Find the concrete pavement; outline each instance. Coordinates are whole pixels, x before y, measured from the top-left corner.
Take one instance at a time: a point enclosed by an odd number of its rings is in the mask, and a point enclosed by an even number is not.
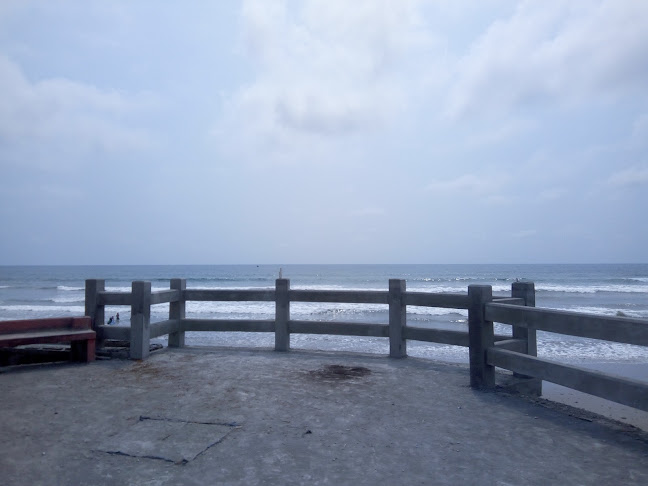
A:
[[[372,355],[292,351],[284,354],[268,350],[186,348],[156,352],[147,361],[108,360],[85,365],[60,364],[9,370],[0,373],[0,428],[0,483],[6,486],[22,484],[63,485],[335,484],[528,485],[567,484],[648,484],[648,433],[563,406],[543,406],[543,400],[530,400],[500,392],[481,392],[470,389],[467,367],[413,358],[398,360]]]

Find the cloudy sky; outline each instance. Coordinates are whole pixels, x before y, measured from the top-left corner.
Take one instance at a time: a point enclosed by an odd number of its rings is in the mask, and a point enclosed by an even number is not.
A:
[[[3,0],[0,4],[0,264],[331,263],[455,263],[648,262],[648,2],[642,0],[480,1],[333,0],[213,2]]]

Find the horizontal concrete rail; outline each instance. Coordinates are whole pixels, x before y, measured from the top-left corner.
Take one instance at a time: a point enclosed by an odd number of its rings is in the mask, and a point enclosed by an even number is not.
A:
[[[324,290],[289,290],[288,294],[290,302],[317,302],[340,303],[353,303],[376,304],[388,304],[388,292],[382,291],[346,291]]]
[[[98,292],[98,305],[121,305],[130,306],[132,303],[132,296],[130,292],[126,293],[122,292]]]
[[[552,310],[497,303],[487,303],[485,307],[485,318],[489,321],[511,324],[527,328],[581,337],[597,339],[629,344],[648,346],[648,322],[644,320],[620,317],[611,317],[582,314],[573,312]]]
[[[289,333],[312,334],[349,335],[354,336],[377,337],[389,337],[389,326],[385,324],[357,323],[358,322],[324,322],[312,321],[290,320],[288,323]]]
[[[405,292],[405,304],[408,305],[445,308],[468,309],[469,303],[468,295],[462,294],[447,294],[435,293],[413,292]]]
[[[404,337],[408,340],[413,340],[468,347],[469,345],[469,335],[467,331],[459,331],[412,327],[406,326],[404,329]]]
[[[512,297],[493,297],[493,303],[515,304],[516,305],[524,305],[524,299],[520,298]]]
[[[130,341],[131,333],[131,328],[129,327],[115,326],[101,325],[96,328],[96,332],[98,333],[99,339],[104,340],[109,339],[113,340],[117,340]]]
[[[271,289],[249,290],[227,289],[188,289],[184,291],[184,299],[187,301],[260,301],[275,302],[275,290]]]
[[[275,322],[272,320],[241,320],[233,319],[229,320],[219,319],[181,319],[180,331],[204,331],[227,332],[275,332]]]
[[[488,349],[486,355],[486,360],[489,365],[507,369],[525,375],[531,376],[632,407],[643,410],[648,412],[648,383],[570,365],[562,364],[500,348],[496,346]]]
[[[527,346],[526,340],[522,339],[506,339],[504,340],[496,341],[494,345],[499,349],[503,349],[517,352],[521,353],[525,353]]]
[[[179,331],[181,327],[181,321],[176,319],[177,320],[168,320],[154,323],[150,324],[150,337],[153,338],[170,334],[171,333]]]
[[[177,302],[181,300],[181,292],[178,290],[159,290],[151,293],[151,305],[166,303]]]
[[[454,294],[407,292],[404,280],[389,279],[389,291],[355,290],[324,290],[290,289],[289,279],[277,279],[275,288],[247,289],[186,289],[186,279],[172,279],[168,290],[151,291],[151,282],[133,282],[132,293],[105,292],[105,280],[86,280],[86,314],[91,318],[99,339],[131,340],[131,359],[144,359],[148,354],[150,338],[169,335],[169,347],[183,347],[186,331],[243,332],[269,332],[275,334],[275,350],[284,352],[290,350],[290,334],[318,334],[389,338],[389,357],[402,358],[407,356],[406,341],[411,340],[469,347],[470,383],[474,388],[491,388],[495,386],[495,367],[505,368],[521,376],[548,381],[644,410],[648,410],[648,384],[537,358],[535,331],[537,330],[622,343],[648,346],[648,321],[628,318],[599,316],[535,308],[535,290],[532,282],[516,282],[511,285],[511,297],[492,296],[492,286],[470,285],[467,294]],[[290,320],[290,306],[292,302],[314,303],[378,304],[388,306],[389,324],[349,322]],[[271,320],[203,319],[186,319],[185,304],[192,301],[237,302],[267,302],[275,305],[275,318]],[[468,310],[468,331],[407,326],[406,315],[407,306],[437,307]],[[104,305],[131,305],[131,327],[104,326]],[[150,306],[169,302],[169,320],[150,324]],[[493,322],[513,325],[511,335],[494,335]],[[541,393],[539,385],[534,393]]]

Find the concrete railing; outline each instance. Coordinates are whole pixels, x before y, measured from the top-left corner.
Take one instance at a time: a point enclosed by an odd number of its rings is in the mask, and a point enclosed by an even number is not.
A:
[[[493,374],[495,366],[547,381],[626,405],[643,410],[648,411],[648,383],[643,382],[535,357],[526,351],[524,341],[513,339],[509,341],[489,342],[485,347],[487,374]],[[644,320],[620,317],[595,316],[572,312],[514,306],[503,303],[493,302],[485,305],[485,318],[487,323],[497,322],[513,325],[526,330],[537,330],[628,344],[648,346],[648,321]]]
[[[529,281],[512,283],[511,297],[492,297],[492,286],[470,285],[466,294],[407,292],[404,280],[390,279],[388,291],[291,290],[288,279],[276,279],[275,289],[242,290],[204,289],[187,289],[185,279],[171,279],[169,290],[152,291],[150,282],[134,281],[130,292],[106,292],[104,280],[86,280],[86,314],[92,318],[99,345],[105,339],[129,340],[131,359],[144,359],[149,355],[150,338],[168,335],[169,347],[183,347],[186,331],[224,332],[274,332],[276,351],[290,351],[290,334],[329,334],[387,338],[389,342],[389,356],[393,358],[407,357],[407,340],[413,340],[469,347],[470,383],[473,388],[490,389],[495,387],[495,367],[511,370],[522,381],[527,392],[540,395],[542,379],[644,410],[648,410],[648,384],[637,381],[537,358],[536,330],[540,330],[631,344],[648,345],[648,321],[628,318],[604,317],[535,308],[535,285]],[[291,302],[369,304],[383,304],[389,307],[389,320],[388,324],[295,320],[290,318]],[[185,306],[187,301],[238,301],[275,303],[275,318],[263,320],[233,319],[192,319],[186,317]],[[463,309],[468,310],[468,332],[407,326],[406,306],[418,306]],[[131,307],[131,327],[104,326],[106,305],[125,305]],[[169,303],[169,320],[150,324],[151,305]],[[493,322],[512,325],[512,335],[495,335]]]

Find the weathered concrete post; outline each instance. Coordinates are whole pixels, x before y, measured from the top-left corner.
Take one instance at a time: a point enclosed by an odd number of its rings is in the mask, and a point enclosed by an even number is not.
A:
[[[390,351],[389,356],[392,358],[405,358],[407,354],[406,340],[404,337],[404,329],[406,325],[406,308],[405,301],[406,281],[398,279],[389,279],[389,333]]]
[[[85,316],[89,316],[91,318],[92,328],[97,334],[96,339],[96,347],[99,348],[103,345],[102,335],[99,331],[99,326],[102,326],[105,322],[105,308],[103,304],[100,304],[99,297],[99,292],[105,291],[105,280],[101,279],[89,279],[85,281]]]
[[[186,290],[186,279],[175,278],[170,280],[170,287],[171,289],[180,291],[180,300],[176,302],[171,302],[169,305],[169,320],[185,319],[186,302],[184,296],[184,290]],[[184,347],[185,343],[185,332],[180,330],[170,333],[168,337],[168,346],[177,348]]]
[[[492,287],[484,285],[469,285],[468,289],[469,305],[468,311],[469,341],[470,383],[471,387],[476,388],[495,388],[495,368],[486,363],[486,349],[494,345],[494,336],[493,323],[484,319],[485,303],[492,301]]]
[[[288,324],[290,319],[290,302],[289,298],[290,280],[281,278],[276,280],[275,303],[275,351],[280,351],[285,352],[290,350],[290,336]]]
[[[149,356],[150,344],[150,318],[151,296],[151,282],[137,281],[132,281],[131,323],[130,352],[130,358],[138,360],[144,359]]]
[[[535,288],[533,282],[512,282],[511,296],[517,298],[523,298],[525,306],[535,307]],[[537,341],[536,330],[518,326],[513,326],[512,335],[514,339],[522,339],[526,341],[527,345],[526,350],[526,354],[533,356],[537,356]],[[542,380],[515,373],[514,374],[515,377],[529,379],[524,385],[524,392],[530,394],[540,396],[542,392]]]

